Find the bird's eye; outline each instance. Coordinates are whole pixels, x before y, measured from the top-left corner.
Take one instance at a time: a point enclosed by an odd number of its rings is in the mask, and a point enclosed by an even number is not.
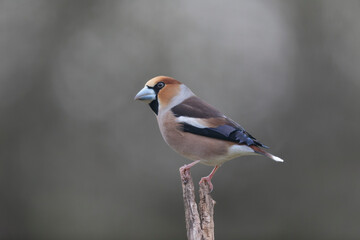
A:
[[[164,87],[166,85],[164,84],[166,83],[160,82],[156,84],[157,88],[160,89]]]

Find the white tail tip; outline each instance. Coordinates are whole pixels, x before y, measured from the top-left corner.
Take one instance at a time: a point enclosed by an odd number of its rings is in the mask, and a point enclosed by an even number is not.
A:
[[[276,156],[272,155],[271,154],[271,159],[278,162],[284,162],[284,160]]]

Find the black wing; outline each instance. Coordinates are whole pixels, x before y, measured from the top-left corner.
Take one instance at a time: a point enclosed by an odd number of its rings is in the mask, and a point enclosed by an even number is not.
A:
[[[233,142],[240,144],[245,144],[249,146],[253,145],[268,148],[267,146],[258,141],[252,136],[244,130],[235,127],[230,125],[222,125],[215,128],[199,128],[187,123],[182,123],[182,131],[187,132],[199,135],[228,141]]]
[[[198,119],[202,120],[206,120],[217,127],[198,127],[194,126],[189,122],[181,122],[183,131],[195,134],[212,138],[220,139],[237,143],[242,144],[253,145],[268,148],[268,147],[259,142],[242,127],[237,123],[223,115],[223,114],[214,107],[195,96],[194,96],[187,99],[181,103],[171,109],[175,117],[182,117]]]

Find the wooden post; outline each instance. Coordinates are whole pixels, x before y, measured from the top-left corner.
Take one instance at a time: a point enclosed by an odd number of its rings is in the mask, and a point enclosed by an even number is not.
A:
[[[213,240],[215,239],[214,234],[214,206],[216,202],[213,200],[210,194],[210,189],[208,185],[203,182],[200,184],[199,193],[199,209],[201,225],[204,240]]]
[[[195,194],[193,181],[189,170],[184,170],[180,169],[180,173],[182,185],[185,214],[187,234],[188,240],[214,240],[214,221],[213,219],[215,202],[210,195],[209,186],[205,183],[200,183],[199,194],[199,210],[195,199]]]

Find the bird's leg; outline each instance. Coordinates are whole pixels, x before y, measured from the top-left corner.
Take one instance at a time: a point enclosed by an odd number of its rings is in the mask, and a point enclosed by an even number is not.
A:
[[[181,170],[179,171],[183,173],[188,170],[195,165],[200,162],[200,160],[196,160],[198,161],[195,161],[189,164],[185,165],[181,167],[180,168],[179,170]]]
[[[210,188],[210,192],[212,192],[213,188],[213,186],[211,182],[211,180],[213,176],[219,167],[219,165],[215,166],[213,170],[211,172],[207,177],[202,177],[199,183],[200,185],[203,182],[207,182]]]

